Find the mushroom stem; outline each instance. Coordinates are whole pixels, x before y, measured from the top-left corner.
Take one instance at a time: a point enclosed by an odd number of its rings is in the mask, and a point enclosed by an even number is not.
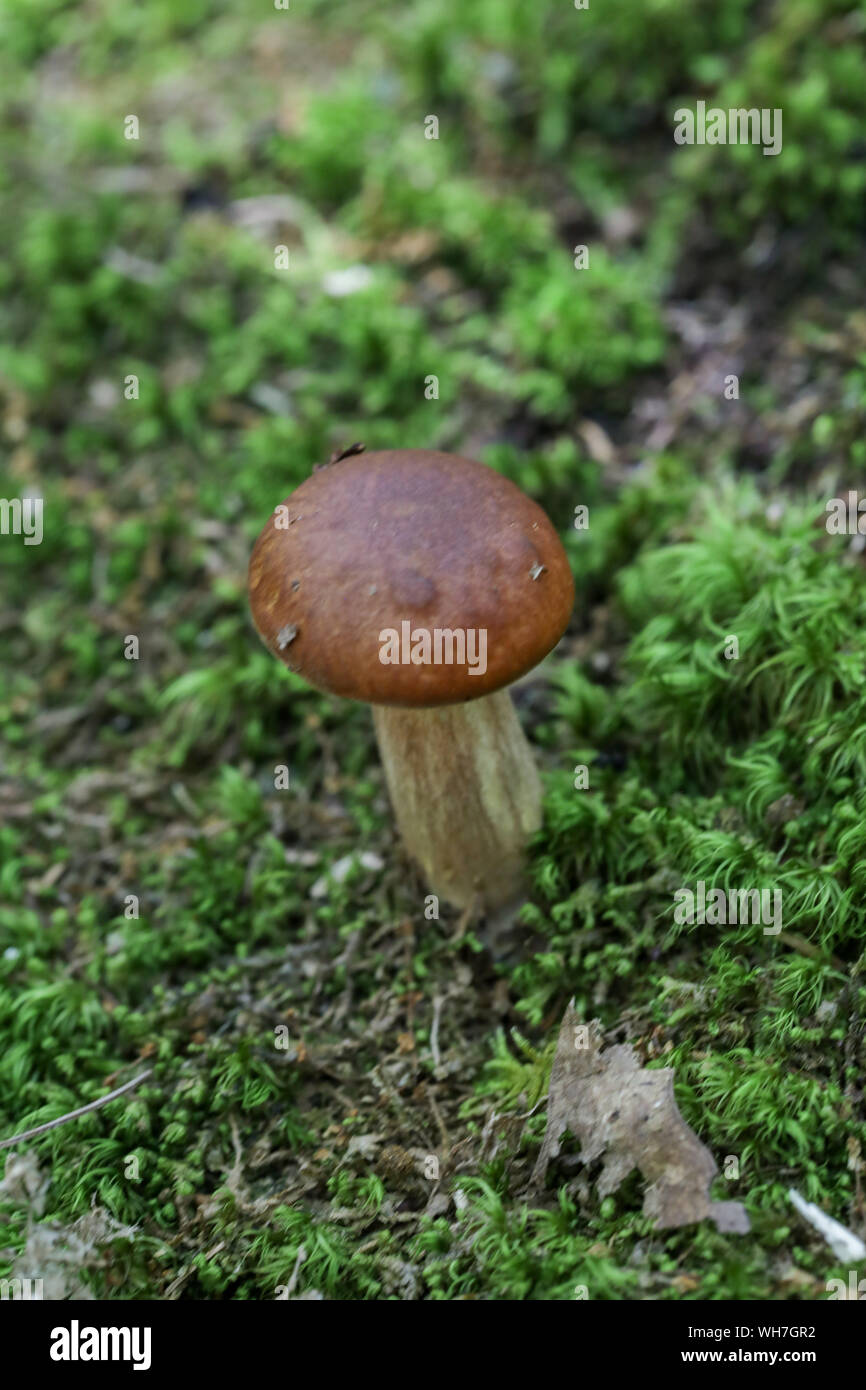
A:
[[[526,840],[541,826],[541,784],[532,753],[506,689],[465,703],[422,709],[373,706],[374,722],[394,814],[407,852],[418,862],[432,891],[457,907],[466,907],[476,894],[486,907],[500,906],[518,896],[524,884]]]

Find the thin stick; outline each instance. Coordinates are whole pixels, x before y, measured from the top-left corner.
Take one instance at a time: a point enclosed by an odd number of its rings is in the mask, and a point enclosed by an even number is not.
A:
[[[84,1114],[100,1108],[131,1089],[152,1074],[152,1069],[148,1069],[107,1095],[47,1123],[0,1142],[0,1150],[10,1147],[24,1140],[30,1139],[76,1118]]]
[[[441,1064],[441,1058],[439,1048],[439,1031],[441,1015],[444,1002],[442,996],[436,995],[433,1000],[433,1020],[429,1042],[434,1068],[438,1068]]]

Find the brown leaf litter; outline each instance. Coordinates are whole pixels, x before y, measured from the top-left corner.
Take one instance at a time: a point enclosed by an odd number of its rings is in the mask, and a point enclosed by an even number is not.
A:
[[[736,1201],[710,1201],[709,1188],[719,1169],[710,1152],[682,1118],[673,1095],[673,1069],[642,1069],[630,1044],[617,1044],[602,1051],[602,1029],[597,1020],[583,1026],[571,1001],[563,1018],[552,1069],[545,1137],[531,1178],[535,1184],[543,1181],[549,1161],[559,1153],[561,1135],[568,1129],[581,1144],[580,1158],[586,1166],[605,1156],[597,1187],[601,1198],[616,1190],[636,1167],[648,1182],[642,1211],[662,1230],[711,1218],[721,1232],[744,1234],[751,1228],[744,1206]]]

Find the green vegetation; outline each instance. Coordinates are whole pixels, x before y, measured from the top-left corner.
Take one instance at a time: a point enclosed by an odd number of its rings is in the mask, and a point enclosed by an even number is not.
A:
[[[0,535],[0,1140],[63,1115],[150,1069],[134,1091],[23,1146],[47,1184],[38,1223],[62,1233],[98,1205],[106,1228],[81,1276],[99,1296],[160,1299],[385,1298],[594,1299],[824,1299],[827,1278],[849,1274],[786,1201],[789,1186],[864,1235],[862,1158],[866,1143],[866,656],[860,538],[827,534],[825,503],[863,485],[866,462],[866,324],[862,304],[866,4],[852,0],[657,0],[573,8],[559,0],[421,0],[408,6],[321,0],[255,15],[224,0],[151,0],[136,6],[0,0],[0,497],[44,496],[43,544]],[[515,693],[546,778],[546,823],[533,849],[533,895],[502,946],[483,921],[424,920],[424,896],[396,846],[367,710],[319,696],[259,647],[245,607],[246,557],[267,513],[320,462],[357,439],[369,447],[442,447],[485,459],[542,502],[566,539],[580,600],[559,651]],[[713,1192],[748,1204],[753,1233],[726,1237],[707,1225],[658,1234],[642,1216],[639,1178],[602,1201],[567,1143],[541,1191],[529,1188],[557,1026],[569,998],[650,1064],[674,1066],[678,1106],[719,1162],[737,1161]],[[783,109],[784,150],[675,145],[673,112],[696,103]],[[784,928],[675,924],[673,894],[698,883],[782,891]],[[0,1187],[0,1278],[25,1248],[34,1213],[11,1182]],[[274,790],[275,765],[290,767],[290,790]],[[344,876],[328,867],[366,852]]]

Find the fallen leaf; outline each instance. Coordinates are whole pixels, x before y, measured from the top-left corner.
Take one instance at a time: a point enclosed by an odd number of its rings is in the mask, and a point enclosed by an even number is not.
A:
[[[7,1157],[4,1177],[0,1183],[0,1198],[27,1212],[26,1243],[18,1253],[4,1252],[12,1258],[11,1279],[35,1281],[38,1291],[34,1297],[48,1301],[85,1301],[94,1299],[94,1294],[81,1276],[85,1270],[105,1266],[111,1255],[112,1243],[119,1238],[134,1243],[138,1228],[121,1225],[105,1208],[97,1206],[95,1194],[90,1208],[68,1227],[54,1221],[40,1221],[51,1180],[51,1172],[43,1172],[33,1151],[27,1150]]]
[[[739,1201],[710,1201],[709,1187],[718,1170],[712,1155],[682,1118],[674,1098],[672,1069],[642,1069],[630,1044],[615,1045],[602,1052],[602,1031],[598,1021],[582,1026],[571,1001],[562,1022],[550,1081],[546,1132],[531,1180],[542,1182],[550,1159],[558,1155],[560,1136],[568,1129],[581,1144],[581,1160],[586,1166],[605,1156],[597,1188],[601,1198],[616,1190],[636,1167],[648,1181],[642,1210],[661,1230],[711,1218],[721,1232],[745,1233],[750,1229],[747,1213]]]

